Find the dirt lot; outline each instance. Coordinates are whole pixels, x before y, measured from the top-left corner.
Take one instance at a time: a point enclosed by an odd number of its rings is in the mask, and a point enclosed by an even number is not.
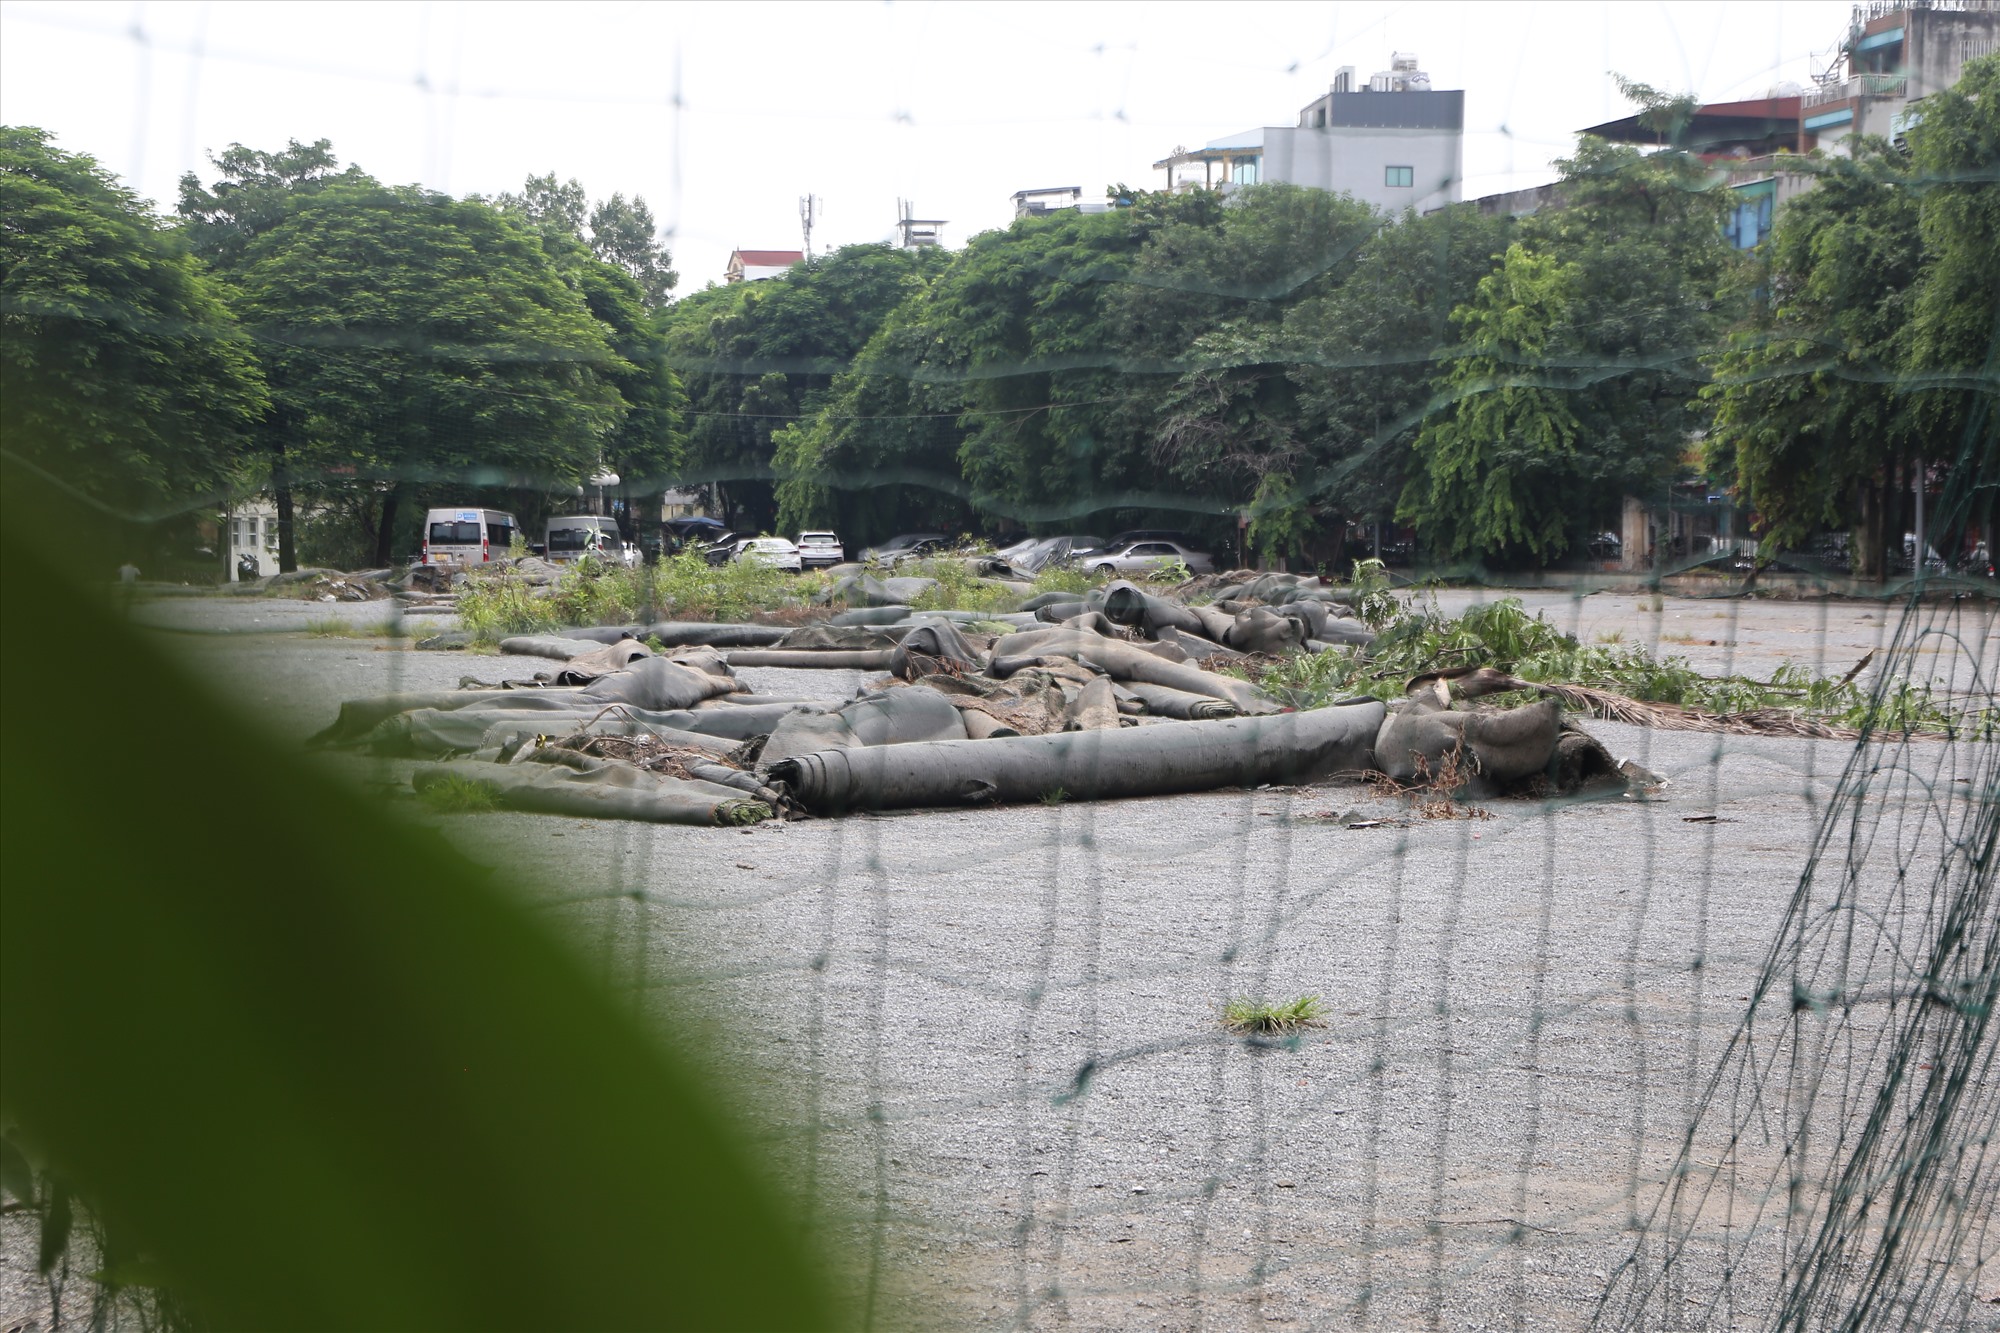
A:
[[[1401,813],[1355,786],[1217,793],[1099,805],[956,810],[706,831],[497,814],[436,818],[471,854],[517,884],[750,1106],[770,1164],[848,1272],[857,1322],[949,1327],[1224,1328],[1318,1326],[1580,1329],[1633,1243],[1632,1214],[1649,1209],[1758,970],[1851,747],[1845,743],[1664,733],[1591,723],[1608,747],[1672,779],[1658,800],[1490,807],[1491,818],[1344,827],[1331,815]],[[328,722],[340,697],[525,673],[523,661],[270,632],[290,611],[185,599],[145,609],[152,623],[212,631],[171,636],[223,689],[293,742]],[[1525,600],[1586,640],[1617,634],[1715,669],[1765,675],[1784,659],[1839,674],[1883,642],[1896,609],[1848,603],[1710,602],[1538,594]],[[1329,1021],[1291,1044],[1249,1045],[1220,1029],[1227,999],[1321,996]],[[746,671],[768,693],[851,694],[858,673]],[[1772,1252],[1758,1243],[1731,1288],[1746,1321],[1770,1292]],[[346,768],[393,779],[404,766],[349,758]],[[1690,1326],[1733,1327],[1691,1296]]]

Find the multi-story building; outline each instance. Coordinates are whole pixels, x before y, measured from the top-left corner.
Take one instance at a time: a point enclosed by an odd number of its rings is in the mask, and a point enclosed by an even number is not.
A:
[[[1153,166],[1166,172],[1168,189],[1231,188],[1263,182],[1283,182],[1351,195],[1385,213],[1430,212],[1462,199],[1464,91],[1435,91],[1413,55],[1397,53],[1391,70],[1377,74],[1357,89],[1352,68],[1342,68],[1328,92],[1300,110],[1297,126],[1256,128],[1215,140],[1199,149],[1179,148]]]
[[[1917,105],[1924,97],[1957,84],[1966,62],[2000,51],[2000,4],[1993,0],[1875,0],[1855,6],[1848,34],[1832,63],[1803,97],[1801,126],[1822,148],[1835,149],[1854,136],[1871,135],[1897,143],[1921,113]]]

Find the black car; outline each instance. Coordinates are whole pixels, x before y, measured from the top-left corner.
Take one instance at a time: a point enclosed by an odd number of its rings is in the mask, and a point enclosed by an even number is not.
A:
[[[892,565],[902,561],[930,555],[944,549],[950,540],[942,533],[912,533],[898,535],[879,545],[868,548],[862,554],[862,560]]]

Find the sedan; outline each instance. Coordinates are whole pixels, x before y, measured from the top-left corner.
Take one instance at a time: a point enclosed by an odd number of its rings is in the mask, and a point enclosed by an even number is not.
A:
[[[930,555],[944,548],[948,540],[943,533],[913,533],[899,535],[863,552],[863,560],[892,566],[906,559],[912,559]]]
[[[801,572],[802,566],[799,548],[789,540],[779,537],[756,537],[743,542],[733,558],[738,562],[753,562],[789,572]]]
[[[1089,572],[1099,575],[1149,574],[1178,562],[1186,567],[1191,574],[1208,574],[1214,572],[1214,563],[1208,554],[1169,541],[1136,541],[1085,556]]]

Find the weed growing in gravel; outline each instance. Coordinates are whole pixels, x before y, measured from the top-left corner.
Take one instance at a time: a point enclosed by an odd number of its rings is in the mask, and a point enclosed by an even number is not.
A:
[[[548,599],[537,595],[537,590],[525,581],[506,577],[501,572],[481,572],[468,573],[466,587],[459,593],[457,606],[460,628],[472,634],[478,641],[491,642],[506,636],[541,632],[557,628],[560,624]]]
[[[391,621],[352,622],[333,616],[306,621],[303,631],[312,638],[401,638],[414,636],[414,632],[403,620]]]
[[[553,584],[539,587],[501,567],[471,573],[457,603],[461,627],[486,643],[511,635],[545,632],[565,626],[623,625],[657,613],[682,619],[745,620],[751,613],[799,606],[811,591],[825,584],[824,575],[796,576],[753,561],[711,566],[698,552],[684,552],[649,568],[630,569],[586,557],[566,567]]]
[[[1885,730],[1988,734],[1993,724],[1983,713],[1956,713],[1924,687],[1901,685],[1879,707],[1851,679],[1818,678],[1804,667],[1783,664],[1768,682],[1740,676],[1708,677],[1679,656],[1655,657],[1642,647],[1615,642],[1585,645],[1509,598],[1471,608],[1457,618],[1444,617],[1427,599],[1413,598],[1365,653],[1350,650],[1289,655],[1256,671],[1255,682],[1285,705],[1307,709],[1362,694],[1390,701],[1401,697],[1408,678],[1425,672],[1487,666],[1504,670],[1526,681],[1571,684],[1609,691],[1644,702],[1663,703],[1727,714],[1762,709],[1788,710],[1829,724]]]
[[[439,813],[474,813],[495,811],[499,808],[498,796],[489,786],[452,774],[435,783],[426,786],[419,791],[418,800],[429,810]]]
[[[1064,788],[1058,786],[1041,793],[1040,800],[1045,805],[1052,806],[1059,805],[1065,802],[1067,798],[1067,794]]]
[[[777,610],[797,605],[828,582],[823,573],[799,576],[751,560],[711,566],[699,552],[688,550],[659,562],[648,571],[653,581],[653,601],[663,614],[679,619],[743,620],[756,611]]]
[[[976,575],[964,558],[940,557],[935,559],[907,562],[896,570],[898,576],[928,577],[938,585],[912,601],[912,606],[919,610],[1012,611],[1021,599],[1020,594],[1000,582]]]
[[[1100,581],[1085,571],[1074,567],[1051,564],[1036,573],[1033,581],[1034,595],[1052,592],[1073,593],[1081,597]]]
[[[1231,999],[1224,1006],[1222,1018],[1224,1027],[1231,1032],[1246,1034],[1288,1033],[1325,1025],[1325,1007],[1317,995],[1308,995],[1274,1003],[1243,997]]]

